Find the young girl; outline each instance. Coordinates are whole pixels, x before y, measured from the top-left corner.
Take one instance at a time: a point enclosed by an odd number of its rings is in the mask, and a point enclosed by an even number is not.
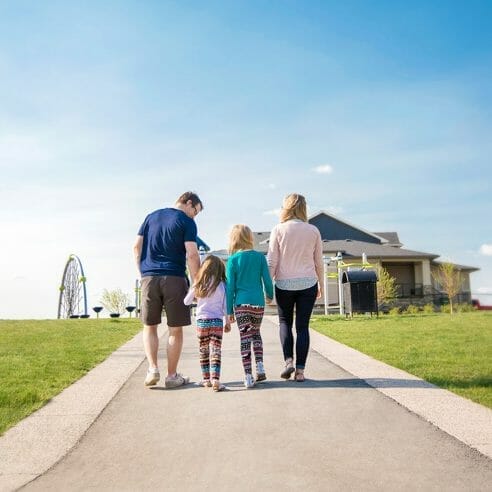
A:
[[[197,299],[196,319],[202,377],[201,386],[212,387],[214,391],[221,391],[226,388],[220,382],[221,356],[221,348],[223,331],[229,332],[231,328],[227,319],[224,327],[223,320],[226,314],[225,268],[223,262],[216,256],[209,255],[203,262],[198,272],[195,282],[184,299],[186,305],[192,304],[193,300]]]
[[[252,374],[251,345],[255,356],[257,381],[265,380],[266,376],[263,364],[263,347],[260,328],[264,312],[265,300],[265,294],[270,301],[273,297],[273,287],[265,256],[258,252],[253,250],[253,235],[249,227],[242,225],[235,225],[230,232],[229,250],[230,256],[227,263],[227,310],[230,322],[237,321],[241,343],[241,353],[245,377],[245,388],[252,388],[255,383]]]

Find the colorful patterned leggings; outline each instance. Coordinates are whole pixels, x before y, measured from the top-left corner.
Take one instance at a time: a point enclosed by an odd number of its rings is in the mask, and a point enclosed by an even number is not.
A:
[[[203,380],[220,380],[221,358],[221,350],[223,330],[223,320],[219,318],[215,319],[197,319],[197,334],[199,342],[200,363]]]
[[[264,312],[264,306],[253,306],[244,304],[235,307],[235,316],[240,335],[240,342],[242,361],[245,374],[252,374],[251,355],[251,346],[253,349],[256,363],[263,362],[263,345],[260,332],[260,328]]]

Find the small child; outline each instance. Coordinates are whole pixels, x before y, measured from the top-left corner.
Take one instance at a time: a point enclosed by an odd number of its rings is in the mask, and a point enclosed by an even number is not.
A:
[[[193,299],[197,299],[196,319],[202,377],[201,386],[212,387],[214,391],[221,391],[225,389],[224,385],[220,384],[221,356],[221,348],[223,331],[229,332],[231,328],[226,316],[225,265],[217,256],[209,255],[204,260],[198,272],[195,283],[190,289],[184,300],[185,305],[193,304]],[[223,323],[225,317],[226,319],[225,327]]]
[[[265,292],[269,302],[273,297],[273,287],[265,256],[259,252],[253,250],[253,235],[250,228],[244,225],[234,225],[231,231],[229,241],[229,250],[230,256],[227,263],[227,310],[230,322],[237,321],[240,336],[242,361],[245,374],[245,387],[250,388],[254,386],[255,382],[252,375],[251,346],[252,346],[256,362],[257,382],[265,380],[266,376],[263,361],[263,345],[260,332],[260,328],[264,313],[265,299]]]

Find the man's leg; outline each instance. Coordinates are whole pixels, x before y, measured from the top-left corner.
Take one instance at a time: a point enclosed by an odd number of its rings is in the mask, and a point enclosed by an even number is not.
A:
[[[143,325],[143,343],[145,352],[149,366],[149,372],[157,372],[158,362],[158,355],[159,341],[157,331],[158,326],[161,322],[162,302],[160,291],[160,277],[150,276],[144,276],[141,281],[141,291],[142,297],[141,310],[141,317]],[[152,385],[159,380],[159,375],[146,378],[145,385]]]
[[[182,350],[183,340],[183,326],[191,325],[190,307],[184,305],[183,299],[185,298],[187,291],[187,286],[185,278],[170,276],[164,276],[164,282],[163,297],[169,331],[167,346],[168,374],[165,381],[166,388],[173,388],[189,383],[189,378],[176,372]]]
[[[177,367],[181,353],[183,342],[183,332],[182,327],[169,327],[169,335],[167,345],[168,376],[173,376],[177,371]]]
[[[151,369],[157,369],[158,365],[157,361],[158,357],[159,340],[158,338],[157,329],[158,325],[144,325],[143,332],[143,339],[144,347],[150,370]]]

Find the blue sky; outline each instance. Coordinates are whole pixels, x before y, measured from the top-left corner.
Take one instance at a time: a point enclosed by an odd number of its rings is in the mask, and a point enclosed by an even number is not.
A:
[[[81,257],[88,279],[89,305],[98,304],[102,289],[119,287],[130,293],[136,276],[131,249],[138,227],[148,212],[171,204],[180,193],[191,188],[199,193],[206,207],[197,220],[200,235],[214,248],[225,248],[227,231],[233,223],[247,223],[255,230],[268,230],[278,221],[274,213],[285,194],[295,191],[306,195],[312,212],[324,209],[369,231],[397,231],[405,247],[441,255],[445,259],[482,268],[471,277],[473,292],[492,292],[492,169],[492,33],[489,27],[492,10],[491,2],[247,1],[41,2],[0,0],[0,224],[3,231],[0,264],[0,318],[55,317],[58,289],[65,260],[71,252]],[[329,166],[324,174],[315,170],[320,166]]]

